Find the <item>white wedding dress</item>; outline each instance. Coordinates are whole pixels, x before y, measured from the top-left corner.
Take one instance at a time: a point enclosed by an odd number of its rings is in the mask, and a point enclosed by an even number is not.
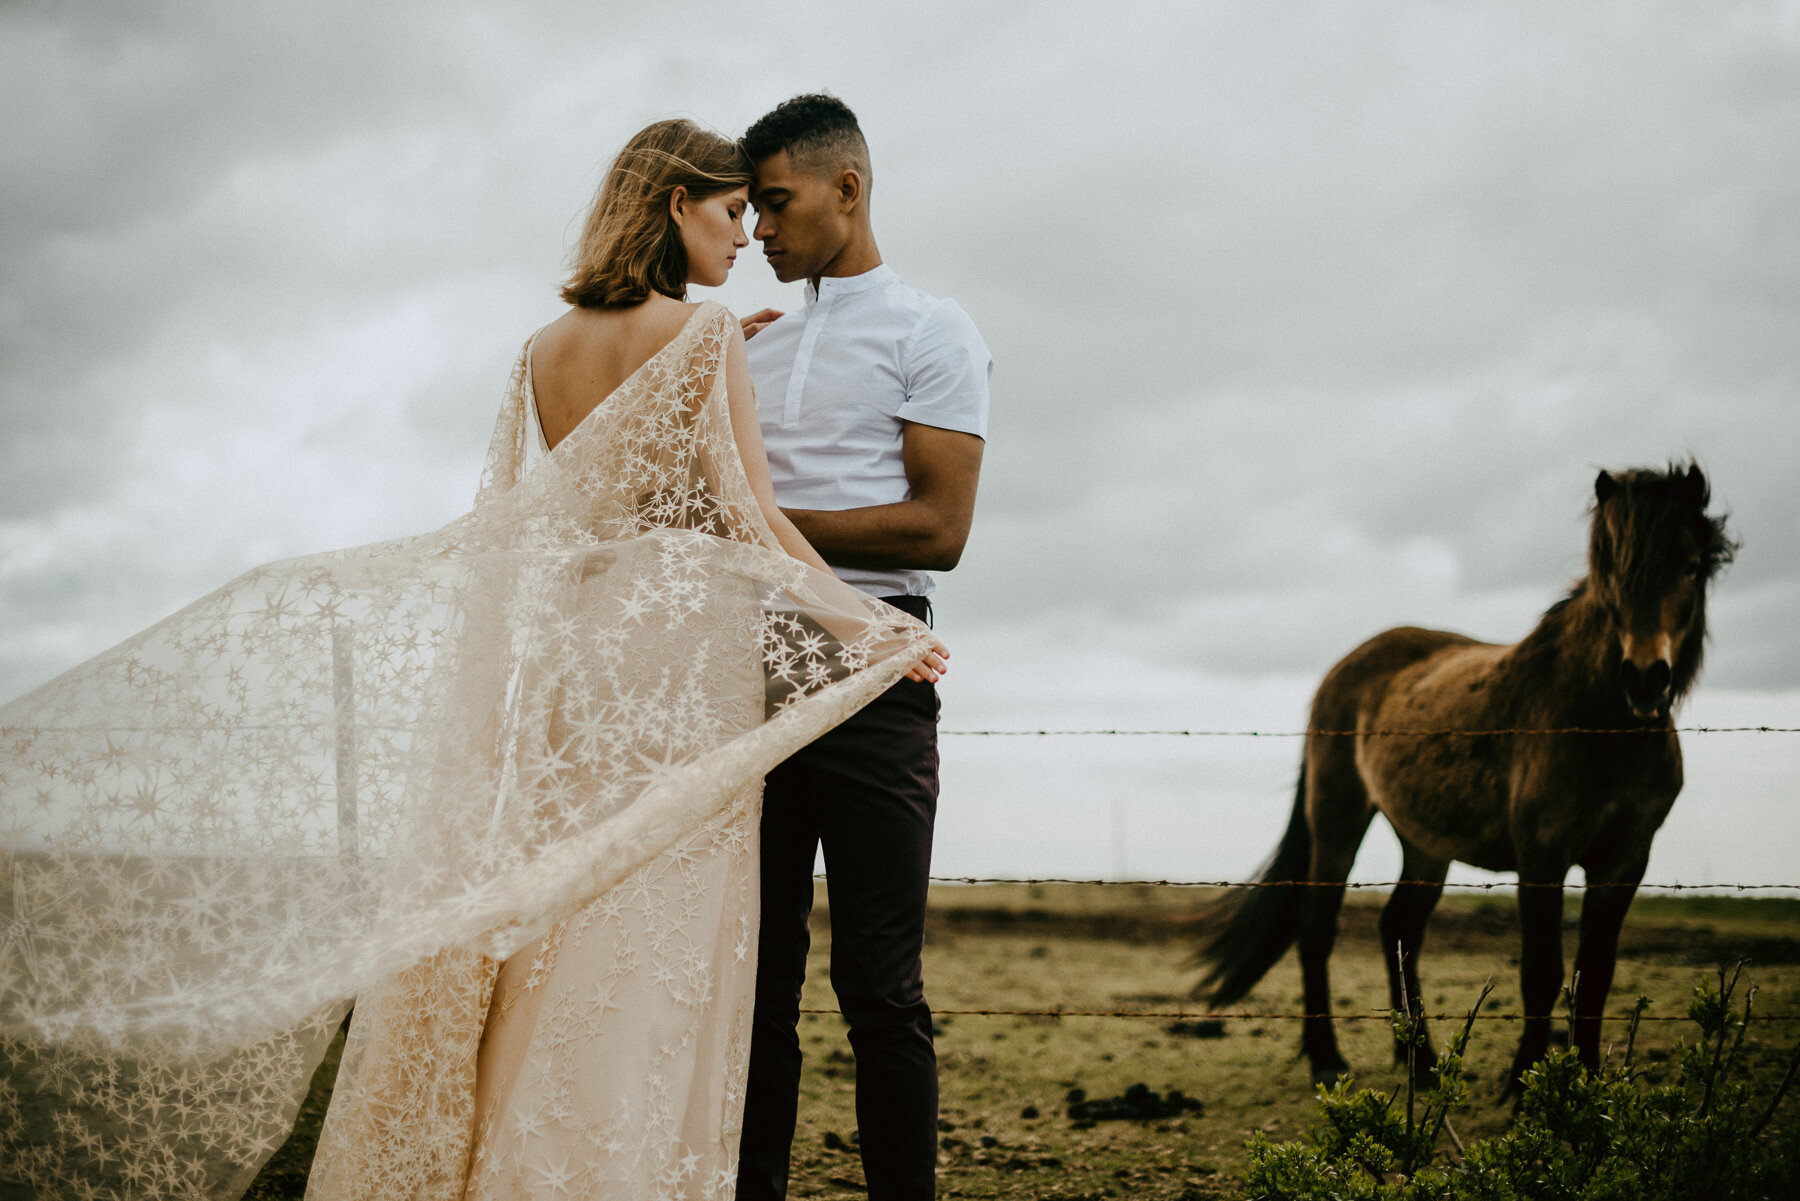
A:
[[[0,996],[0,1179],[48,1197],[235,1197],[285,1135],[309,1076],[351,997],[357,1006],[308,1197],[713,1197],[731,1194],[754,976],[757,810],[763,773],[898,679],[928,642],[924,627],[781,554],[757,507],[736,454],[722,378],[733,318],[711,302],[698,307],[680,334],[537,462],[528,350],[516,367],[474,511],[432,535],[264,566],[0,711]]]

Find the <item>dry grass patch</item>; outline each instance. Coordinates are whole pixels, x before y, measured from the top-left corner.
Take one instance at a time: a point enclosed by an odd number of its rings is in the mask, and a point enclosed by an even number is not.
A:
[[[1170,1032],[1178,1018],[940,1017],[940,1196],[1044,1201],[1098,1198],[1194,1199],[1236,1196],[1245,1138],[1254,1129],[1287,1139],[1308,1130],[1316,1115],[1305,1062],[1297,1058],[1298,1024],[1281,1018],[1224,1021],[1222,1038]],[[999,1008],[1200,1011],[1186,996],[1196,973],[1186,965],[1185,919],[1206,896],[1194,890],[1145,886],[1003,886],[948,887],[934,892],[926,966],[929,996],[938,1010]],[[1623,1011],[1640,992],[1653,998],[1652,1015],[1681,1015],[1701,973],[1750,950],[1759,1014],[1800,1013],[1800,901],[1646,897],[1632,909],[1610,1010]],[[865,1193],[855,1144],[854,1067],[840,1018],[804,1017],[801,1036],[807,1054],[791,1196],[852,1199]],[[1510,897],[1449,897],[1435,919],[1421,961],[1427,1008],[1460,1013],[1490,977],[1497,983],[1489,1013],[1517,1012],[1517,944]],[[1380,1013],[1387,986],[1373,932],[1379,895],[1352,893],[1333,970],[1336,1005],[1341,1014]],[[1511,1110],[1494,1103],[1517,1036],[1516,1025],[1492,1020],[1478,1024],[1469,1059],[1478,1100],[1453,1118],[1464,1141],[1503,1130]],[[1134,1085],[1200,1099],[1204,1110],[1141,1120],[1073,1121],[1068,1115],[1071,1089],[1091,1098],[1118,1098]],[[336,1054],[321,1071],[300,1127],[250,1196],[299,1198]],[[1340,1040],[1362,1083],[1390,1090],[1400,1085],[1385,1021],[1342,1022]],[[1752,1069],[1770,1092],[1800,1023],[1758,1022],[1745,1049]],[[1299,1011],[1298,968],[1290,954],[1240,1007],[1272,1015]],[[1677,1039],[1693,1037],[1687,1023],[1655,1022],[1639,1036],[1639,1058],[1653,1067],[1669,1063]],[[829,946],[822,896],[805,1005],[832,1008],[826,969]]]

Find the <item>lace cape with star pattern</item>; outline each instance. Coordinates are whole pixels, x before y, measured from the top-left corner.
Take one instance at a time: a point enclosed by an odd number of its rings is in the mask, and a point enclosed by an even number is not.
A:
[[[0,1181],[47,1196],[232,1197],[287,1135],[309,1078],[352,998],[446,954],[506,959],[710,820],[778,761],[833,726],[901,676],[928,643],[923,626],[782,554],[753,499],[732,435],[723,377],[731,314],[707,302],[677,336],[527,472],[524,354],[516,366],[473,511],[431,534],[264,565],[0,710]],[[760,704],[744,705],[745,674],[759,678]]]

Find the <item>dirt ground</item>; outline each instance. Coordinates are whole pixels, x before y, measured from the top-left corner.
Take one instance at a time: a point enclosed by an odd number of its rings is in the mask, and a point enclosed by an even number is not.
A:
[[[940,1196],[1073,1201],[1091,1198],[1195,1199],[1236,1196],[1245,1138],[1255,1129],[1283,1139],[1308,1130],[1316,1113],[1305,1062],[1297,1057],[1298,1023],[1274,1015],[1299,1012],[1299,971],[1291,953],[1238,1009],[1272,1016],[1197,1026],[1200,1007],[1185,996],[1196,975],[1186,964],[1187,917],[1207,898],[1196,890],[1131,886],[998,886],[943,887],[934,894],[926,956],[927,992],[940,1016]],[[1758,1014],[1800,1014],[1800,900],[1640,897],[1628,921],[1610,1011],[1625,1010],[1639,993],[1653,998],[1652,1016],[1681,1016],[1700,977],[1748,953]],[[801,1037],[807,1054],[791,1196],[851,1199],[866,1194],[855,1146],[854,1069],[841,1020],[834,1013],[804,1016]],[[1463,1013],[1489,977],[1498,985],[1485,1009],[1492,1015],[1518,1012],[1517,937],[1510,896],[1449,896],[1434,918],[1420,968],[1428,1010]],[[1381,896],[1352,893],[1333,965],[1336,1009],[1346,1017],[1383,1015],[1387,994],[1374,931]],[[1519,1028],[1500,1019],[1477,1025],[1470,1056],[1477,1100],[1452,1119],[1464,1141],[1501,1130],[1511,1111],[1494,1102]],[[260,1176],[253,1198],[298,1198],[335,1068],[335,1051],[321,1069],[294,1136]],[[1159,1119],[1078,1121],[1070,1118],[1071,1089],[1095,1101],[1119,1096],[1138,1084],[1168,1099],[1173,1089],[1201,1104]],[[1339,1022],[1339,1039],[1361,1082],[1388,1090],[1400,1085],[1385,1020]],[[1800,1021],[1753,1023],[1744,1054],[1765,1091],[1771,1091],[1800,1032]],[[1684,1022],[1647,1022],[1637,1044],[1641,1063],[1668,1064],[1677,1039],[1691,1039],[1693,1026]],[[821,898],[806,1006],[829,1010],[827,915]],[[958,1015],[945,1010],[1055,1009],[1176,1012],[1193,1017],[1035,1017]],[[1791,1098],[1781,1119],[1800,1120],[1800,1098]]]

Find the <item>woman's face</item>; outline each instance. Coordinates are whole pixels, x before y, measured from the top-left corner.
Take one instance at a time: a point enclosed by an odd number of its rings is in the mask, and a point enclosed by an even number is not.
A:
[[[748,187],[741,187],[728,192],[718,193],[699,199],[681,193],[672,199],[672,213],[678,224],[688,260],[688,284],[715,287],[724,284],[739,249],[747,245],[749,240],[744,231],[743,218],[749,206]]]

